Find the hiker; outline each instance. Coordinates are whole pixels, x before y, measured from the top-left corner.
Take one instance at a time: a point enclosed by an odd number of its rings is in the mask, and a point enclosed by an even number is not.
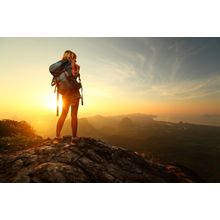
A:
[[[80,98],[82,98],[80,94],[79,89],[74,90],[72,89],[64,93],[60,92],[58,87],[57,89],[60,94],[62,94],[62,112],[57,122],[56,131],[56,137],[55,137],[53,142],[55,143],[59,143],[62,139],[60,135],[65,120],[68,114],[70,106],[71,106],[71,121],[72,135],[71,144],[76,144],[76,143],[79,138],[78,136],[77,138],[77,133],[78,121],[77,116]],[[66,50],[62,58],[61,63],[67,63],[67,70],[76,78],[80,76],[79,72],[80,68],[80,67],[76,62],[77,55],[73,52],[70,50]]]

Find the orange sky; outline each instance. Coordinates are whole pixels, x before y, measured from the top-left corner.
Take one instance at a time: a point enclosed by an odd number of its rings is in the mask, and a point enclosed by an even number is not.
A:
[[[59,60],[67,48],[75,51],[78,56],[77,60],[81,67],[81,76],[84,88],[84,106],[80,106],[78,116],[85,117],[98,114],[105,115],[114,115],[132,113],[142,113],[158,115],[187,114],[220,114],[219,85],[220,81],[219,72],[219,50],[215,51],[217,40],[212,39],[205,44],[196,39],[172,38],[61,38],[0,38],[0,76],[1,82],[0,91],[1,95],[0,104],[0,118],[8,118],[20,120],[26,120],[32,123],[39,131],[45,129],[47,118],[56,121],[56,97],[50,84],[52,77],[48,70],[49,65]]]

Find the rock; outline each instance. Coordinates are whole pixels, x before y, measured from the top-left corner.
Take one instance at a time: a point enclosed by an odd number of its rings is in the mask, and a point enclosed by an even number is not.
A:
[[[1,154],[0,155],[0,182],[56,182],[60,183],[67,182],[109,182],[113,183],[128,182],[181,182],[203,182],[194,172],[180,165],[170,164],[165,165],[149,161],[140,155],[130,150],[115,146],[112,146],[100,140],[98,140],[88,137],[80,137],[76,145],[70,145],[71,136],[65,136],[60,144],[53,144],[51,139],[43,140],[40,145],[23,150]]]

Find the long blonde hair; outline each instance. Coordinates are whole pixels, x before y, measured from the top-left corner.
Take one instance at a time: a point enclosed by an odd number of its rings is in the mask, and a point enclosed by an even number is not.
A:
[[[74,52],[70,50],[66,50],[64,53],[63,58],[62,56],[62,60],[67,60],[71,62],[72,60],[77,58],[77,56]]]

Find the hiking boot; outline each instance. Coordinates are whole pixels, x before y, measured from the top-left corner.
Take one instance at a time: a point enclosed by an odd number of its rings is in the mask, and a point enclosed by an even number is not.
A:
[[[72,137],[71,140],[70,144],[72,145],[76,145],[79,139],[79,137],[75,136],[77,137]]]
[[[52,142],[53,144],[57,144],[61,142],[62,140],[62,138],[60,137],[55,137]]]

